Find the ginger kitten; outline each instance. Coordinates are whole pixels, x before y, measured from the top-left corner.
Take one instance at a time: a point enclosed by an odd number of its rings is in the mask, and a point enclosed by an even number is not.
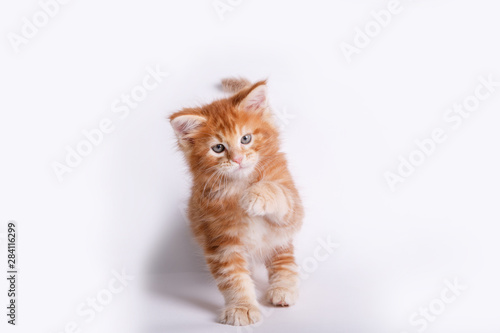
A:
[[[178,140],[178,144],[186,159],[193,177],[192,191],[188,211],[191,228],[205,255],[206,261],[225,300],[225,307],[220,318],[222,323],[233,325],[247,325],[259,321],[261,316],[248,263],[255,259],[263,261],[267,267],[270,285],[265,298],[275,306],[287,306],[296,303],[298,283],[297,266],[294,259],[292,238],[302,225],[303,209],[300,198],[288,169],[285,155],[279,151],[279,135],[268,104],[266,80],[252,84],[244,79],[224,79],[222,83],[223,89],[233,95],[202,107],[186,108],[170,116],[170,121]]]

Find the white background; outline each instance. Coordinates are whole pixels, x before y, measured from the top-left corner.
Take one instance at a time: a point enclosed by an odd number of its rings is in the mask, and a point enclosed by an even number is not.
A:
[[[0,157],[0,232],[5,233],[8,219],[19,222],[19,268],[18,327],[6,324],[7,280],[0,282],[1,332],[63,332],[66,324],[75,320],[83,332],[233,332],[237,329],[215,322],[223,300],[203,265],[203,257],[192,240],[182,210],[189,193],[189,178],[181,155],[175,149],[173,133],[165,117],[180,108],[223,97],[216,84],[224,77],[240,74],[253,80],[269,78],[271,103],[276,111],[293,115],[283,123],[283,145],[306,207],[305,225],[296,241],[298,263],[313,262],[319,239],[337,242],[340,246],[304,278],[297,306],[273,311],[262,305],[265,314],[261,325],[242,332],[418,332],[408,321],[414,312],[437,302],[448,280],[468,286],[424,331],[492,333],[500,331],[499,209],[500,86],[456,131],[442,119],[447,109],[473,95],[480,75],[500,81],[499,4],[491,0],[459,1],[401,0],[402,11],[348,63],[340,49],[341,42],[353,43],[356,29],[373,20],[369,12],[386,8],[388,1],[242,1],[220,18],[211,1],[70,1],[16,53],[7,37],[10,32],[20,34],[24,17],[30,18],[41,9],[36,0],[22,0],[0,4],[0,90]],[[64,163],[67,145],[74,147],[83,140],[82,130],[94,129],[104,117],[112,120],[115,128],[61,183],[51,167],[55,161]],[[448,138],[392,193],[383,175],[397,170],[400,155],[406,158],[417,147],[414,141],[428,138],[436,126],[445,130]],[[112,112],[113,102],[142,82],[148,65],[171,73],[125,120]],[[89,322],[75,312],[82,302],[101,293],[122,267],[136,278]],[[6,271],[5,238],[1,238],[1,270]],[[259,290],[265,288],[265,275],[258,272]]]

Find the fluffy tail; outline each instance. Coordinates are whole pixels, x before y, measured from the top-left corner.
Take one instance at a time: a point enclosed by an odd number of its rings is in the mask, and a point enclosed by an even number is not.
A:
[[[228,78],[222,79],[221,83],[222,85],[222,89],[224,92],[235,93],[251,85],[250,81],[244,78],[240,78],[230,77],[232,78]]]

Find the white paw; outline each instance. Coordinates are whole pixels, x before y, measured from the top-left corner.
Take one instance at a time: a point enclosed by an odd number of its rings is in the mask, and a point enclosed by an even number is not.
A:
[[[272,304],[276,306],[289,306],[295,304],[298,297],[298,292],[296,288],[278,287],[271,287],[267,292],[267,300]]]
[[[261,314],[259,309],[257,306],[250,304],[245,304],[243,305],[228,306],[223,312],[220,318],[220,322],[224,324],[232,325],[237,326],[243,326],[253,324],[261,320]]]
[[[266,215],[270,209],[268,201],[266,204],[266,198],[260,194],[255,191],[251,190],[243,195],[241,202],[242,207],[249,215],[254,216],[261,216]]]
[[[274,215],[279,218],[283,217],[289,210],[287,200],[283,191],[279,185],[269,182],[258,182],[248,189],[246,193],[242,196],[241,203],[242,208],[251,216],[255,216]]]

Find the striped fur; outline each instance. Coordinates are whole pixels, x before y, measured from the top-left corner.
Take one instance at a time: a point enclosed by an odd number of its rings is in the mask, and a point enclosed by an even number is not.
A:
[[[246,79],[242,78],[224,78],[221,83],[223,91],[231,93],[234,93],[239,91],[246,87],[251,86],[251,82]]]

